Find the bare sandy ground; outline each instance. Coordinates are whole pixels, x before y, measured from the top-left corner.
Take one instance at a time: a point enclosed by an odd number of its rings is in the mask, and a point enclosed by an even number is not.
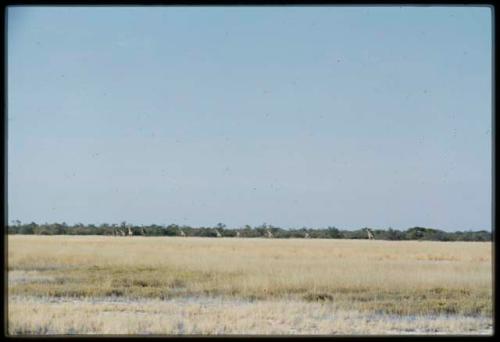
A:
[[[191,297],[166,300],[128,300],[123,298],[75,299],[70,298],[10,297],[9,302],[9,334],[33,335],[90,334],[189,335],[399,335],[403,334],[424,335],[489,335],[493,333],[492,320],[483,317],[445,316],[402,316],[380,315],[337,309],[334,303],[314,303],[297,301],[275,300],[253,301],[212,297]]]

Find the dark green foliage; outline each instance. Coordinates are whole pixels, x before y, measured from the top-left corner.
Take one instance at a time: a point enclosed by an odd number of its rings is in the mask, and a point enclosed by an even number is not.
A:
[[[235,237],[238,231],[241,237],[249,238],[266,237],[269,230],[275,238],[304,238],[307,233],[311,239],[317,238],[324,239],[368,239],[366,228],[355,230],[341,230],[333,226],[326,228],[315,228],[287,229],[265,224],[256,227],[246,226],[239,228],[229,228],[220,223],[213,227],[201,227],[179,226],[173,223],[167,226],[154,224],[137,226],[130,225],[133,235],[142,235],[142,229],[146,236],[180,236],[182,230],[187,236],[208,237],[217,237],[217,230],[225,237]],[[370,228],[376,240],[417,240],[440,241],[492,241],[492,233],[485,231],[467,231],[447,232],[437,229],[421,227],[414,227],[403,231],[395,230],[389,227],[387,230]],[[8,234],[65,235],[113,235],[113,231],[118,228],[123,229],[128,233],[128,224],[124,221],[119,225],[115,224],[87,225],[80,223],[69,225],[65,223],[50,223],[38,224],[34,222],[24,224],[17,220],[7,227]]]
[[[341,231],[335,227],[328,227],[327,231],[330,238],[343,238],[343,235]]]
[[[352,231],[343,231],[344,238],[349,239],[367,239],[367,233],[365,230],[365,228],[361,228],[363,229],[360,229]],[[374,231],[375,238],[378,239],[380,239],[379,238],[375,232]]]

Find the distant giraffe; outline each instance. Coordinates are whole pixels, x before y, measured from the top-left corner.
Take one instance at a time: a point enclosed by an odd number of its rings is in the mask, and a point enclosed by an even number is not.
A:
[[[367,235],[369,240],[374,240],[374,236],[371,230],[367,228],[366,229]]]
[[[133,234],[129,234],[131,233],[131,225],[126,222],[127,221],[122,221],[121,223],[117,228],[118,231],[121,236],[127,236],[127,235],[131,236]],[[127,227],[128,229],[128,235],[127,232]]]
[[[128,236],[131,236],[129,237],[133,236],[133,230],[132,232],[131,226],[126,227],[128,228]]]
[[[112,230],[112,235],[114,236],[118,236],[118,233],[116,228],[115,225],[113,225],[111,226]]]
[[[222,235],[217,229],[216,232],[218,238],[222,237]]]
[[[270,230],[268,230],[266,231],[267,235],[267,238],[273,238],[273,235]]]

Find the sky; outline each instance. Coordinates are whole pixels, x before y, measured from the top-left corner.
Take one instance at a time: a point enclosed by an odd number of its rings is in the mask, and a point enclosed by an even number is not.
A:
[[[9,6],[7,14],[8,219],[29,222],[168,224],[214,226],[220,222],[230,227],[266,224],[287,228],[314,227],[401,229],[418,226],[447,230],[491,230],[492,158],[492,15],[490,7],[324,7],[320,6],[248,7],[64,7]]]

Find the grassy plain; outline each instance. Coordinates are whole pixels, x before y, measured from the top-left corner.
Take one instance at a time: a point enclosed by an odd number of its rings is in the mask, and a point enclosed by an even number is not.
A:
[[[13,334],[59,334],[63,333],[134,334],[372,334],[411,332],[430,333],[452,333],[491,332],[492,318],[492,277],[491,242],[439,242],[300,239],[141,237],[77,236],[26,236],[8,237],[9,302],[8,330]]]

